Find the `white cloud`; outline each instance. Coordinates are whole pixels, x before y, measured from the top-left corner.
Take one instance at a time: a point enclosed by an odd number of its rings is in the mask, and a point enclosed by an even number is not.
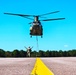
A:
[[[68,45],[64,45],[64,47],[68,47]]]

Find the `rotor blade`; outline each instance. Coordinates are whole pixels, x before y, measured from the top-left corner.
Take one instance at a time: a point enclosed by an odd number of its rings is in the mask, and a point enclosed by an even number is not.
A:
[[[39,14],[39,18],[41,16],[52,14],[60,12],[61,11],[55,11],[53,12],[48,13],[40,15]]]
[[[29,16],[33,16],[34,15],[29,15],[17,14],[9,13],[5,13],[3,14],[12,15],[19,16],[29,19],[34,20],[32,18],[28,18]]]
[[[52,19],[40,20],[43,21],[49,21],[58,20],[62,20],[66,18],[54,18],[56,19]]]
[[[32,24],[32,22],[31,22],[27,24]]]
[[[39,18],[48,18],[46,17],[40,16],[42,17]]]
[[[11,15],[22,16],[22,17],[25,16],[31,16],[29,15],[17,14],[9,13],[5,13],[3,14]]]
[[[34,19],[26,17],[23,17],[31,20],[35,20]]]

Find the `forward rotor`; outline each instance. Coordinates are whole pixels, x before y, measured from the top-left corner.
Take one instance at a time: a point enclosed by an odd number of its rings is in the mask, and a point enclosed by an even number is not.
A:
[[[4,14],[17,16],[23,17],[31,20],[35,20],[34,19],[30,17],[41,17],[42,19],[43,16],[52,14],[60,12],[61,11],[53,11],[55,12],[45,13],[47,14],[36,15],[32,15],[20,14],[8,13],[4,13]],[[39,20],[40,21],[51,21],[58,20],[62,20],[66,18],[53,18],[55,19],[51,19]]]

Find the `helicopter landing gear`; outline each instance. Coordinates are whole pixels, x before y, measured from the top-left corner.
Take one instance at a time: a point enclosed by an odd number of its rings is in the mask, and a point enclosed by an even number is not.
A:
[[[41,37],[42,39],[42,34]]]

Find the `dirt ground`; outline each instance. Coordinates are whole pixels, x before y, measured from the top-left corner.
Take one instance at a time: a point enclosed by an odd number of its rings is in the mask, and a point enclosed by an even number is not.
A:
[[[36,59],[37,58],[0,58],[0,75],[30,75],[31,72],[34,66]],[[41,59],[46,65],[54,74],[55,75],[76,75],[76,57],[64,57],[66,58],[62,57],[56,57],[54,58],[41,58]]]

